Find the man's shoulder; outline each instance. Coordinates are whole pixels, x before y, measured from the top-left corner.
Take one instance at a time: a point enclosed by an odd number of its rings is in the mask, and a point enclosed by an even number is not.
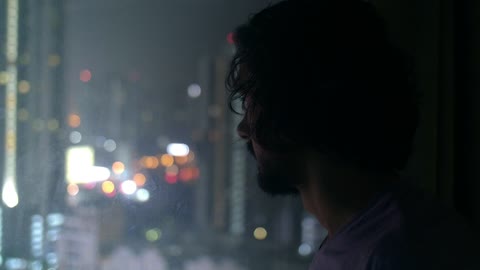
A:
[[[453,211],[439,202],[432,196],[418,189],[405,190],[394,199],[399,210],[401,225],[393,227],[383,235],[378,238],[371,250],[366,269],[371,270],[422,269],[478,269],[472,268],[474,257],[478,255],[474,246],[474,232],[465,220]]]

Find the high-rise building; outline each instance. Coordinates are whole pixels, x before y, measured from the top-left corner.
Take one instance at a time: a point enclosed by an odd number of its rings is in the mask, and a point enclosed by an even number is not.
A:
[[[5,42],[1,47],[0,78],[1,100],[4,100],[4,121],[0,127],[0,134],[5,143],[0,145],[3,174],[2,179],[2,220],[9,222],[1,224],[3,228],[3,245],[0,251],[5,263],[14,262],[18,259],[30,262],[46,258],[33,254],[30,227],[33,221],[38,227],[39,221],[45,219],[48,213],[62,209],[63,205],[62,194],[63,177],[62,144],[62,111],[63,99],[62,76],[62,0],[40,1],[5,0],[0,2],[3,7],[0,12],[0,34]],[[42,234],[47,232],[42,230]]]

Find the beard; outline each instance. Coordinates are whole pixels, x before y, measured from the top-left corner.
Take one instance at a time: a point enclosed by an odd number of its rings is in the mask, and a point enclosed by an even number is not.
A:
[[[293,154],[287,154],[289,155],[284,155],[267,160],[262,161],[262,164],[258,164],[257,180],[258,184],[262,191],[272,196],[283,195],[298,195],[299,193],[297,187],[300,183],[304,172],[301,168],[300,163],[300,159]],[[258,163],[260,162],[257,158],[253,149],[252,143],[248,141],[247,146],[248,151],[254,156]]]

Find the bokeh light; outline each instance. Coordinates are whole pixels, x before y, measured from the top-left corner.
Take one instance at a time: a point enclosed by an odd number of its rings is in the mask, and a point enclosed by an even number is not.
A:
[[[138,189],[136,193],[136,199],[141,202],[145,202],[149,200],[150,196],[150,194],[148,190],[144,189]]]
[[[112,166],[112,170],[115,174],[119,175],[123,173],[125,170],[125,166],[122,162],[118,161],[117,161],[115,162],[114,162]]]
[[[235,43],[234,38],[234,34],[235,33],[231,32],[229,34],[228,32],[226,39],[228,43],[233,45]]]
[[[255,239],[259,240],[263,240],[267,238],[267,230],[265,228],[261,227],[257,227],[254,231],[253,236],[254,234]]]
[[[121,187],[122,192],[127,195],[131,195],[134,194],[137,189],[137,187],[134,181],[132,180],[127,180],[122,182]]]
[[[117,146],[115,141],[111,139],[109,139],[104,142],[104,149],[108,152],[112,152],[116,150]]]
[[[197,84],[191,84],[188,88],[187,90],[189,97],[194,98],[196,98],[200,96],[202,91],[200,86]]]
[[[90,81],[92,77],[92,74],[90,70],[86,69],[80,72],[80,79],[81,81],[86,83]]]
[[[54,67],[58,66],[61,62],[61,57],[57,54],[52,54],[48,56],[48,58],[47,63],[48,61],[48,66],[53,67]]]
[[[183,165],[187,163],[188,161],[188,156],[176,156],[175,158],[175,162],[180,165]]]
[[[133,176],[133,179],[137,186],[140,187],[144,186],[146,182],[146,178],[144,174],[140,173],[138,173]]]
[[[79,189],[78,185],[72,183],[67,186],[67,192],[70,196],[74,196],[78,194],[79,193]]]
[[[159,163],[158,159],[154,156],[146,156],[142,158],[141,163],[143,167],[151,169],[155,169],[158,168],[159,164]]]
[[[55,119],[50,119],[49,121],[48,119],[47,126],[48,130],[53,131],[57,130],[59,127],[59,121]]]
[[[78,128],[81,124],[81,119],[79,115],[75,114],[70,114],[68,118],[68,123],[70,127],[74,128]]]
[[[178,178],[176,174],[174,174],[166,173],[165,176],[165,181],[169,184],[173,184],[177,183]]]
[[[167,145],[167,153],[173,156],[187,156],[189,152],[189,148],[188,145],[180,143],[172,143]]]
[[[147,240],[147,241],[152,242],[158,241],[160,239],[161,235],[162,234],[160,229],[156,228],[154,229],[150,229],[146,231],[145,236]]]
[[[307,256],[311,254],[313,250],[311,246],[309,244],[305,243],[304,243],[300,245],[298,249],[298,253],[302,256]]]
[[[160,161],[163,166],[168,167],[172,166],[174,164],[174,160],[173,156],[172,156],[168,154],[165,154],[161,156]]]
[[[179,175],[179,179],[183,181],[189,181],[193,179],[193,175],[192,168],[184,168],[180,170]]]
[[[31,86],[30,88],[30,84],[29,82],[25,80],[20,80],[22,81],[19,81],[18,85],[18,89],[19,93],[23,94],[27,94],[30,90]]]
[[[69,136],[70,142],[74,144],[77,144],[81,142],[82,138],[82,136],[80,132],[76,131],[72,131]]]
[[[113,182],[111,181],[106,181],[102,183],[102,191],[106,194],[110,194],[114,192],[115,190],[115,186]]]

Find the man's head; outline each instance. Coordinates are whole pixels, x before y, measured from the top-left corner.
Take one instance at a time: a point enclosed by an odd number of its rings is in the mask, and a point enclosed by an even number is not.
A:
[[[398,50],[390,43],[382,21],[372,6],[365,1],[357,0],[288,0],[267,8],[255,15],[245,24],[236,29],[234,36],[236,51],[227,80],[227,87],[230,92],[230,103],[240,98],[246,115],[238,128],[239,135],[246,140],[257,160],[259,171],[259,185],[266,191],[273,194],[284,194],[295,193],[306,177],[304,170],[307,157],[303,154],[313,151],[332,160],[340,161],[365,171],[380,172],[394,172],[403,169],[409,157],[418,117],[414,91],[408,71]]]

